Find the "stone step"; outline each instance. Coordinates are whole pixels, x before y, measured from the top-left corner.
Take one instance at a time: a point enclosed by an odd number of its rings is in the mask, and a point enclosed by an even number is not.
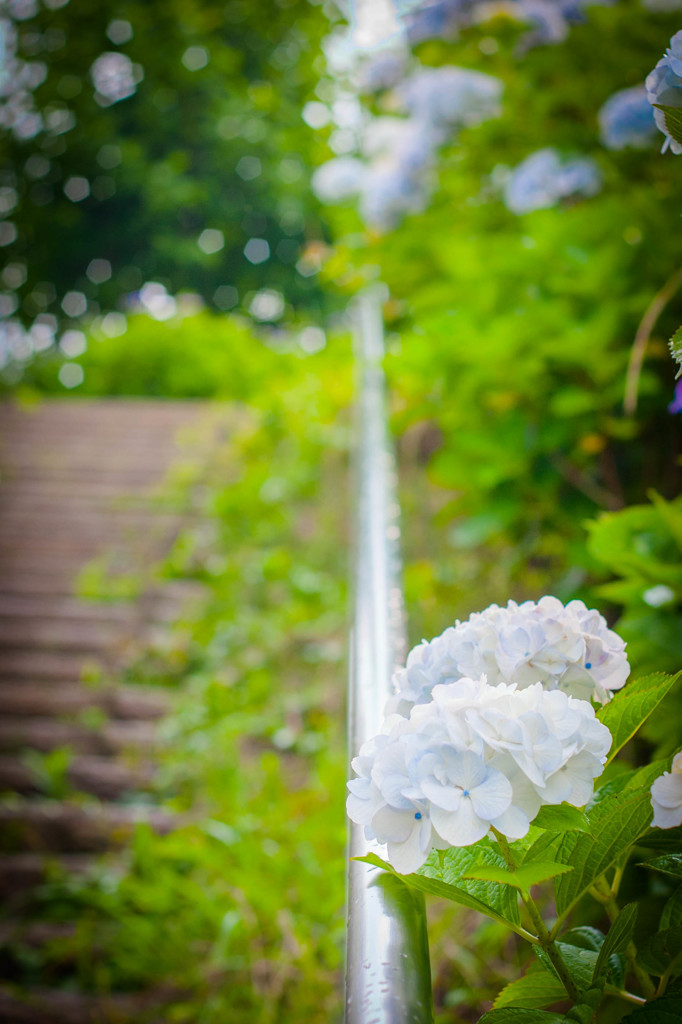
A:
[[[108,661],[101,653],[96,657],[85,658],[81,655],[59,651],[5,650],[0,658],[0,681],[19,678],[25,679],[56,680],[72,681],[81,678],[85,666],[98,666],[104,670],[111,667]]]
[[[131,638],[131,625],[125,622],[85,621],[62,619],[11,618],[0,616],[0,649],[29,647],[33,649],[46,648],[51,650],[76,651],[88,653],[103,650],[125,649]]]
[[[93,622],[118,623],[130,624],[138,619],[140,614],[138,608],[130,603],[98,602],[82,600],[70,597],[56,597],[36,595],[8,594],[3,592],[2,583],[0,579],[0,619],[10,621],[16,619],[47,619],[55,621],[70,620]]]
[[[136,764],[129,764],[106,757],[88,755],[72,758],[66,773],[68,784],[75,789],[107,801],[117,800],[125,793],[150,789],[154,775],[153,765],[147,761]],[[48,783],[37,769],[16,757],[0,755],[0,791],[9,791],[27,795],[44,793],[48,787]]]
[[[131,625],[137,621],[166,623],[175,621],[182,615],[182,604],[175,598],[162,592],[142,593],[136,602],[93,601],[64,595],[11,594],[3,591],[2,581],[0,579],[0,617],[9,621],[35,618],[59,621],[67,621],[117,623]]]
[[[23,946],[39,948],[53,942],[67,940],[75,938],[77,934],[77,926],[73,923],[60,922],[45,920],[29,921],[20,919],[0,920],[0,948],[19,944]],[[28,854],[15,856],[34,858],[40,855]],[[90,858],[86,855],[82,857],[90,863]],[[12,861],[12,857],[6,857],[6,863]],[[24,869],[28,870],[28,862]],[[18,872],[22,869],[17,865]],[[9,868],[11,874],[11,862]],[[0,878],[0,886],[3,884]]]
[[[172,1019],[166,1015],[164,1007],[187,996],[175,990],[168,987],[130,994],[94,995],[64,989],[36,989],[19,995],[6,991],[0,991],[0,1024],[122,1024],[131,1023],[161,1024]]]
[[[75,715],[87,708],[98,708],[105,712],[109,718],[129,720],[157,720],[167,713],[172,703],[168,691],[153,687],[132,686],[90,686],[78,683],[30,682],[16,681],[0,682],[0,706],[3,716],[37,717]]]
[[[143,823],[162,835],[187,823],[182,817],[147,804],[118,804],[108,803],[78,804],[66,802],[24,799],[0,805],[0,828],[3,834],[3,844],[9,853],[95,853],[120,846],[129,840],[137,825]]]
[[[11,901],[16,905],[17,898],[40,885],[52,874],[83,875],[95,869],[96,859],[91,853],[81,854],[56,854],[28,852],[9,854],[0,854],[0,899]],[[0,938],[4,935],[0,930]]]
[[[47,752],[64,746],[79,754],[110,755],[128,749],[151,750],[158,747],[160,742],[154,722],[134,720],[107,720],[92,727],[75,722],[69,722],[47,717],[13,718],[0,718],[0,751],[13,752],[28,749]]]

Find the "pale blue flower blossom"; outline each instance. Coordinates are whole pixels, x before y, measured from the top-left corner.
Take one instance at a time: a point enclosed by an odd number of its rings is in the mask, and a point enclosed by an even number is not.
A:
[[[665,829],[676,827],[682,824],[682,751],[679,751],[673,759],[671,772],[665,772],[654,781],[651,788],[651,801],[654,813],[652,825],[654,827]]]
[[[408,715],[413,705],[429,703],[436,686],[466,677],[475,680],[484,674],[491,686],[504,682],[523,688],[539,682],[548,690],[560,689],[576,697],[606,703],[614,691],[623,686],[629,673],[625,644],[597,611],[587,609],[582,601],[571,601],[566,606],[548,594],[536,603],[529,601],[519,605],[511,601],[503,609],[494,604],[481,613],[475,613],[466,621],[457,623],[429,642],[424,641],[409,653],[405,668],[397,671],[394,677],[396,696],[389,701],[386,712]]]
[[[523,838],[542,805],[566,802],[582,807],[592,796],[594,780],[601,773],[612,741],[610,731],[597,720],[592,705],[558,690],[545,690],[540,682],[522,689],[504,682],[491,687],[484,676],[435,685],[429,703],[415,704],[408,719],[395,714],[386,720],[383,733],[366,743],[352,763],[357,777],[348,783],[347,811],[352,820],[364,826],[366,837],[386,845],[389,862],[400,872],[417,871],[432,849],[472,845],[494,828],[513,840]],[[508,609],[497,609],[494,619],[498,626]],[[421,666],[429,645],[422,645],[421,652]]]
[[[556,150],[547,148],[533,153],[513,170],[505,186],[504,195],[505,203],[512,213],[520,215],[540,209],[555,206],[560,200],[573,196],[594,196],[601,188],[601,178],[597,165],[589,158],[577,158],[562,162]]]
[[[459,751],[444,743],[422,756],[419,765],[421,790],[430,803],[431,821],[438,834],[451,846],[459,847],[471,845],[486,835],[510,806],[512,797],[512,786],[503,774],[485,763],[481,757],[469,751]]]
[[[403,109],[420,123],[429,124],[447,134],[452,128],[478,124],[485,120],[499,116],[501,112],[500,102],[504,84],[500,80],[482,72],[447,65],[442,67],[424,68],[416,72],[394,91],[394,95]]]
[[[647,96],[646,86],[641,85],[617,91],[604,103],[599,112],[600,136],[603,143],[608,149],[619,150],[627,147],[647,149],[656,133],[656,124],[653,110]]]
[[[322,202],[331,203],[341,202],[356,197],[361,190],[367,171],[366,166],[359,160],[353,157],[346,156],[333,158],[318,167],[312,175],[311,186],[315,194]]]
[[[671,38],[670,45],[665,54],[646,78],[645,84],[649,101],[653,105],[659,105],[682,108],[682,29]],[[654,119],[659,129],[666,137],[662,149],[663,153],[669,148],[678,156],[682,151],[682,145],[674,140],[670,135],[665,124],[665,113],[654,107]]]

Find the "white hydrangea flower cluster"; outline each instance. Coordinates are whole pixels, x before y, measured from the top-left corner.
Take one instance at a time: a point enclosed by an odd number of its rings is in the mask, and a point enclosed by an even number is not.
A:
[[[547,691],[540,682],[522,689],[504,682],[492,687],[483,675],[477,679],[465,677],[433,689],[431,702],[415,706],[408,719],[394,714],[385,721],[384,732],[366,743],[351,764],[358,777],[348,783],[347,813],[354,822],[365,826],[366,837],[387,845],[388,860],[401,873],[413,873],[424,863],[431,850],[472,845],[494,828],[511,839],[523,838],[542,805],[566,802],[582,807],[592,795],[594,778],[600,774],[612,741],[610,731],[597,720],[592,705],[558,690]]]
[[[651,789],[651,801],[654,813],[652,826],[663,829],[673,828],[682,824],[682,750],[673,757],[671,772],[665,772],[653,782]]]
[[[559,689],[575,697],[605,704],[626,681],[630,671],[623,640],[609,628],[602,615],[577,599],[564,606],[556,597],[544,596],[536,603],[528,601],[519,604],[511,600],[505,608],[493,605],[448,629],[430,642],[424,641],[410,652],[405,667],[393,676],[397,692],[388,705],[387,712],[407,716],[414,705],[429,702],[435,685],[451,682],[463,677],[478,678],[485,673],[490,686],[502,682],[515,684],[521,689],[538,682],[547,690]]]

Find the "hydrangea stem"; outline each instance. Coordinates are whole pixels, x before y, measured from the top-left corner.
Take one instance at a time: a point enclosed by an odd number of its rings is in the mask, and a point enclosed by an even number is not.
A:
[[[625,954],[631,974],[635,977],[646,999],[651,1001],[656,995],[656,989],[649,975],[637,962],[637,949],[632,939],[625,950]],[[614,889],[610,888],[602,876],[592,887],[591,893],[598,902],[602,903],[611,922],[615,922],[621,910],[615,898]],[[620,882],[620,875],[617,873],[614,879],[614,885],[616,889]]]
[[[540,912],[529,892],[520,889],[521,897],[535,929],[539,943],[549,958],[568,995],[574,1003],[578,1002],[580,995],[556,944],[551,937]],[[509,844],[505,836],[493,827],[492,829],[509,870],[514,873],[517,866]]]

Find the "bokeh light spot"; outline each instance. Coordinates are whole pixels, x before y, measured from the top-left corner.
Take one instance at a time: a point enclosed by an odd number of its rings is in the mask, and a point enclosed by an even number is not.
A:
[[[73,318],[81,316],[87,311],[87,298],[82,292],[76,291],[69,291],[63,297],[61,303],[61,307],[66,315]]]
[[[184,66],[190,71],[197,71],[205,67],[209,61],[209,55],[207,50],[203,47],[195,45],[187,48],[183,54],[181,59]]]
[[[244,248],[244,255],[249,262],[255,265],[261,264],[269,259],[270,255],[270,247],[267,241],[261,238],[251,238],[246,244]]]
[[[58,372],[58,379],[63,386],[68,389],[73,389],[83,383],[84,379],[84,370],[78,363],[68,362],[62,365]]]
[[[90,185],[87,178],[80,176],[71,176],[64,184],[63,190],[68,199],[75,203],[82,201],[90,195]]]
[[[95,284],[100,284],[110,279],[112,274],[112,267],[110,261],[106,259],[97,258],[90,261],[86,270],[86,275],[91,282]]]
[[[225,243],[223,232],[217,229],[208,228],[203,230],[199,236],[197,244],[202,251],[208,255],[216,253],[223,249]]]

